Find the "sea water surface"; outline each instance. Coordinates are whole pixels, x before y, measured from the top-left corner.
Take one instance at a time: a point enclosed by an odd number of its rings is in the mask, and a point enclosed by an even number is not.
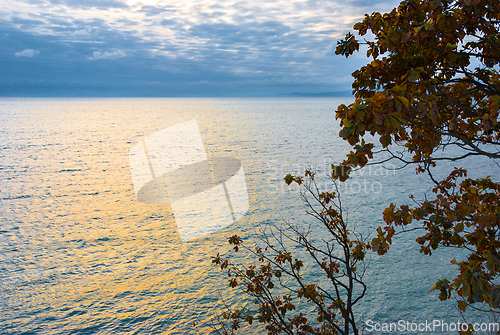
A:
[[[235,233],[249,240],[265,225],[280,223],[284,219],[300,224],[307,221],[297,188],[287,187],[283,181],[284,174],[312,167],[320,174],[328,173],[329,164],[340,162],[351,148],[338,137],[339,123],[334,117],[337,104],[351,102],[352,98],[247,98],[91,99],[3,98],[0,104],[0,333],[25,334],[209,334],[225,304],[233,306],[242,300],[239,291],[228,289],[226,274],[211,263],[211,257],[219,253],[244,262],[251,262],[246,254],[232,254],[226,240]],[[129,151],[138,142],[157,131],[193,119],[197,121],[208,156],[231,156],[242,162],[249,194],[249,210],[246,216],[222,230],[189,242],[181,242],[172,212],[168,206],[145,204],[136,200],[129,165]],[[393,249],[384,257],[370,256],[365,280],[368,285],[367,297],[358,306],[359,321],[395,322],[402,320],[417,322],[436,319],[454,322],[463,320],[453,301],[439,302],[436,291],[429,290],[435,282],[443,277],[452,278],[456,270],[448,263],[452,256],[464,256],[453,251],[438,251],[431,257],[421,255],[412,234],[397,237]],[[391,201],[400,204],[409,203],[408,194],[414,194],[421,200],[431,186],[426,176],[416,176],[412,168],[394,171],[374,167],[357,172],[348,183],[340,185],[350,223],[366,234],[382,224],[382,211]],[[499,169],[487,161],[470,161],[471,166],[478,172]],[[247,328],[242,333],[260,333],[258,328]],[[306,272],[306,278],[315,281],[315,274]],[[480,316],[465,316],[477,321]]]

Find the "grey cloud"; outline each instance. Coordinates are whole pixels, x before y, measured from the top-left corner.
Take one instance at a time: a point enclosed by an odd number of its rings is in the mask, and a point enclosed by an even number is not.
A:
[[[127,26],[135,26],[139,25],[139,22],[133,21],[127,18],[119,18],[121,19],[117,19],[116,22],[121,23]]]
[[[73,34],[73,35],[80,36],[84,35],[88,35],[93,32],[91,27],[87,25],[84,29],[74,31]]]
[[[173,11],[173,8],[169,6],[158,5],[158,6],[145,5],[141,7],[141,9],[137,11],[143,13],[147,16],[156,16],[160,14]]]
[[[37,26],[45,24],[46,22],[42,20],[38,19],[30,19],[22,18],[17,16],[13,16],[10,21],[15,24],[18,25],[20,25],[31,28],[33,26]]]
[[[259,52],[255,51],[251,53],[246,55],[244,60],[251,61],[259,59]]]
[[[63,27],[72,27],[75,25],[74,20],[71,19],[71,18],[52,16],[48,16],[50,17],[45,17],[45,18],[49,24],[56,26]]]
[[[331,41],[329,44],[322,54],[322,55],[327,57],[330,56],[335,56],[336,44],[336,42]]]
[[[62,5],[70,7],[81,8],[97,8],[101,9],[116,8],[128,8],[128,5],[124,1],[116,0],[87,0],[83,1],[79,0],[48,0],[53,5]]]
[[[86,57],[90,60],[110,59],[114,59],[123,58],[127,56],[126,53],[120,50],[115,50],[117,51],[107,52],[94,51],[91,57]]]
[[[280,22],[249,22],[251,23],[237,24],[220,23],[212,24],[204,23],[191,27],[189,34],[203,38],[217,38],[223,42],[234,45],[234,43],[249,43],[250,45],[257,44],[265,44],[264,38],[284,35],[290,31],[290,28],[284,25]]]
[[[178,23],[178,21],[171,19],[164,19],[159,23],[163,26],[171,26],[169,27],[176,26]]]

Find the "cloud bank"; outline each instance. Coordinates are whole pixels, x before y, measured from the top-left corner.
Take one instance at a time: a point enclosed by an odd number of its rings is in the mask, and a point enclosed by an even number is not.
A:
[[[106,0],[77,1],[72,0],[5,0],[0,3],[0,58],[0,71],[5,74],[0,80],[0,91],[4,94],[63,94],[156,95],[252,95],[309,92],[343,91],[350,89],[350,74],[368,61],[362,52],[347,59],[334,55],[336,41],[352,30],[353,24],[362,19],[365,13],[390,11],[400,1],[386,0],[278,0],[271,2],[264,0],[210,0],[202,1],[180,0],[144,1]],[[15,62],[20,57],[33,58],[31,62]],[[37,57],[41,49],[45,57]]]

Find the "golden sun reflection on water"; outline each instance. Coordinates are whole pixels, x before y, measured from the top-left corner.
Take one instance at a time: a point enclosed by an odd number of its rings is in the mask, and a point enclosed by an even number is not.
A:
[[[9,111],[7,127],[11,144],[3,153],[8,178],[2,184],[2,198],[6,205],[2,215],[19,232],[9,235],[9,242],[16,250],[2,254],[10,280],[4,288],[10,298],[10,303],[23,311],[7,310],[20,331],[34,325],[41,331],[75,332],[87,328],[102,331],[147,330],[180,333],[201,314],[204,322],[211,318],[209,311],[216,307],[217,290],[226,290],[220,285],[223,275],[210,265],[210,257],[226,249],[225,237],[209,236],[190,243],[181,243],[171,209],[167,206],[143,204],[135,199],[128,163],[128,150],[140,138],[159,129],[194,117],[193,107],[203,122],[203,113],[196,104],[170,103],[167,112],[161,100],[148,107],[140,103],[130,106],[127,101],[119,100],[111,103],[98,100],[50,102],[42,101]],[[227,148],[222,136],[209,136],[209,150],[235,150],[239,148]]]

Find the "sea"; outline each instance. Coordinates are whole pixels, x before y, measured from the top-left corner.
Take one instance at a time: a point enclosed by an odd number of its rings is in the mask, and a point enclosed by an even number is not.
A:
[[[0,98],[0,334],[216,334],[221,315],[228,309],[244,305],[255,310],[252,302],[239,288],[229,288],[227,274],[211,262],[217,253],[237,264],[252,265],[256,260],[246,251],[234,252],[228,242],[230,235],[240,235],[249,247],[260,242],[267,229],[288,223],[311,231],[311,237],[319,241],[327,238],[316,219],[307,214],[299,186],[286,186],[283,179],[287,173],[301,174],[306,168],[317,172],[319,188],[332,189],[330,165],[340,163],[352,148],[338,136],[340,123],[335,116],[337,105],[351,103],[354,98]],[[191,240],[182,241],[171,205],[143,203],[137,199],[130,168],[130,150],[145,138],[160,131],[195,119],[208,157],[231,157],[241,162],[248,194],[248,212],[222,229]],[[430,256],[422,255],[415,240],[418,231],[395,236],[391,250],[384,257],[368,252],[363,280],[367,285],[366,295],[355,307],[358,324],[366,333],[381,334],[372,325],[401,322],[410,326],[398,334],[449,333],[443,330],[431,332],[411,328],[422,323],[492,322],[490,313],[460,312],[454,299],[441,302],[432,286],[442,278],[454,279],[458,272],[449,260],[465,258],[464,252],[456,249],[438,249]],[[355,172],[348,182],[337,184],[349,226],[364,238],[373,238],[375,229],[383,224],[382,211],[390,204],[412,204],[411,193],[417,201],[432,196],[432,185],[427,175],[416,175],[413,166],[404,167],[390,161],[383,166],[370,166]],[[472,173],[498,175],[498,166],[491,161],[474,159],[462,162]],[[290,242],[289,249],[304,257],[303,280],[320,284],[325,280],[310,263],[302,250]],[[262,334],[263,327],[256,322],[239,330],[240,334]],[[442,163],[435,171],[437,177],[445,177],[456,163]],[[306,315],[314,316],[314,309],[303,310]]]

